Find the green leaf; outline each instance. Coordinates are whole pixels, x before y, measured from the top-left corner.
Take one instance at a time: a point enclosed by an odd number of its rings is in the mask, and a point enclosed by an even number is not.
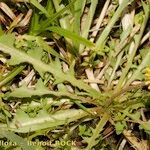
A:
[[[127,38],[130,34],[132,30],[132,28],[130,24],[129,26],[125,31],[124,29],[120,36],[120,43],[123,43]]]
[[[35,6],[37,8],[44,14],[47,16],[45,17],[50,17],[50,15],[47,11],[38,1],[39,0],[29,0],[29,2]]]
[[[26,53],[33,58],[35,58],[37,60],[41,61],[42,55],[43,55],[43,51],[41,47],[35,46],[37,47],[33,47],[32,50],[30,50]],[[35,71],[36,69],[42,78],[44,77],[44,73],[45,73],[42,68],[39,67],[38,64],[34,64],[33,67],[34,65]]]
[[[144,50],[142,55],[143,57],[143,59],[141,63],[137,68],[131,77],[126,84],[126,87],[128,85],[133,81],[139,78],[140,78],[141,74],[141,72],[142,70],[150,65],[150,51],[148,48],[146,52],[146,50]]]
[[[144,129],[145,132],[149,134],[150,134],[150,119],[149,121],[144,124],[144,123],[139,126],[140,129]]]
[[[142,10],[140,13],[139,11],[139,13],[135,15],[134,19],[135,25],[142,24],[144,17],[143,18],[144,14]]]
[[[69,30],[54,26],[52,27],[47,28],[47,30],[54,32],[60,35],[71,39],[75,42],[77,42],[83,44],[88,47],[94,47],[95,46],[94,43],[93,43],[86,39],[82,37],[77,34],[70,31]]]
[[[51,91],[47,88],[44,85],[41,79],[39,80],[38,80],[37,84],[36,84],[34,89],[28,88],[24,84],[22,87],[18,88],[17,88],[13,91],[10,93],[9,92],[5,94],[5,98],[13,97],[18,98],[25,98],[35,96],[42,96],[46,95],[58,97],[64,97],[64,96],[74,100],[80,100],[84,102],[84,99],[86,98],[77,95],[73,93],[73,94],[67,91],[67,89],[64,89],[63,84],[58,84],[58,91]],[[81,106],[83,105],[79,105],[79,107],[86,111],[88,111],[83,107]],[[85,101],[90,103],[92,102],[89,101]],[[76,101],[75,103],[78,105],[78,104]]]
[[[91,129],[86,127],[86,125],[79,125],[79,135],[82,136],[92,136],[92,134]]]
[[[9,124],[9,129],[16,132],[26,133],[31,132],[48,128],[54,128],[60,125],[68,124],[69,123],[73,121],[75,121],[89,115],[88,113],[80,109],[74,109],[62,110],[55,112],[57,113],[50,114],[46,112],[43,110],[40,111],[35,118],[31,118],[23,111],[19,109],[20,110],[17,110],[16,114],[13,120]],[[90,111],[92,111],[92,109],[87,109]]]
[[[9,60],[6,62],[10,65],[17,65],[21,63],[22,63],[22,58],[15,55],[13,55],[10,60]]]
[[[30,54],[28,55],[38,60],[41,60],[43,52],[42,48],[41,48],[37,46],[36,46],[31,49],[33,50],[28,50],[27,54]]]
[[[58,91],[65,92],[65,93],[68,92],[67,87],[62,83],[58,84],[57,85]]]
[[[34,96],[40,96],[50,93],[48,94],[52,93],[46,88],[42,82],[41,78],[40,81],[39,79],[36,85],[35,84],[35,89],[30,89],[25,86],[27,85],[23,85],[22,87],[16,89],[12,92],[10,93],[6,93],[6,97],[17,97],[22,98]]]
[[[98,123],[95,129],[92,129],[93,134],[92,135],[91,137],[87,139],[88,145],[86,148],[86,150],[91,150],[93,146],[94,146],[100,141],[97,140],[100,135],[100,134],[102,131],[104,127],[108,121],[110,116],[106,113],[105,113]]]
[[[144,48],[140,50],[140,54],[142,58],[142,61],[144,59],[149,52],[149,48],[147,47],[148,48]]]
[[[43,37],[36,37],[36,41],[39,46],[40,47],[44,49],[45,51],[53,55],[53,56],[57,56],[56,57],[61,59],[65,61],[67,61],[65,59],[61,57],[59,53],[58,53],[47,44],[42,38]]]
[[[31,20],[30,26],[29,29],[29,33],[32,35],[36,34],[35,33],[40,27],[39,21],[40,17],[38,13],[34,10],[33,9],[33,14]]]
[[[15,35],[13,34],[4,34],[0,36],[0,42],[4,44],[6,44],[10,47],[14,47],[15,39]]]
[[[150,2],[147,2],[147,4],[143,1],[142,0],[142,4],[145,14],[148,13],[150,13],[150,4],[149,6]]]
[[[63,13],[71,7],[73,6],[73,4],[77,1],[75,0],[72,1],[65,7],[58,12],[53,14],[51,17],[41,22],[40,23],[40,27],[37,32],[37,33],[41,33],[41,32],[46,30],[46,28],[50,26],[50,24],[63,14]]]
[[[125,127],[121,122],[117,122],[115,125],[116,133],[118,135],[122,133]]]
[[[113,16],[106,27],[105,28],[98,39],[96,43],[96,51],[99,52],[97,51],[102,51],[104,46],[105,46],[105,44],[110,32],[114,25],[121,15],[121,14],[126,7],[127,7],[129,2],[131,3],[133,0],[125,0],[127,1],[123,1],[115,12]]]
[[[81,32],[81,36],[85,38],[86,39],[87,39],[89,35],[89,31],[91,27],[91,25],[94,19],[94,14],[95,14],[98,2],[98,0],[93,0],[92,2],[91,0],[91,4],[89,10],[89,11],[84,24],[83,29]],[[84,49],[84,47],[82,44],[80,47],[80,53],[82,53]]]
[[[59,62],[53,62],[49,64],[46,64],[40,60],[34,57],[32,53],[32,56],[22,51],[17,49],[14,47],[10,47],[2,41],[0,39],[0,50],[6,53],[10,54],[13,61],[13,64],[23,63],[26,62],[33,65],[38,72],[42,75],[42,74],[47,72],[52,73],[56,80],[60,82],[61,81],[67,81],[73,85],[74,86],[84,90],[94,98],[100,98],[100,99],[104,98],[104,94],[103,97],[101,93],[96,91],[96,90],[92,88],[81,80],[77,80],[72,74],[68,73],[64,73],[62,69],[60,71],[60,68],[58,64],[57,63]],[[58,70],[55,65],[55,64],[57,64]],[[54,60],[57,61],[58,61],[58,59]],[[15,63],[14,61],[15,59]]]

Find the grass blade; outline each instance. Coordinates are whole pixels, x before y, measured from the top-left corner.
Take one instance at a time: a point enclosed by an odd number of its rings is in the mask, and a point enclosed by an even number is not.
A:
[[[54,27],[56,26],[47,28],[47,30],[54,32],[60,35],[71,39],[75,42],[77,42],[83,44],[88,47],[92,47],[93,48],[95,46],[94,43],[93,43],[90,41],[82,37],[75,33],[71,32],[68,30],[58,27]]]
[[[129,1],[131,0],[125,0],[127,1],[123,1],[122,3],[118,8],[111,19],[108,24],[105,28],[100,36],[96,42],[96,51],[102,51],[103,49],[103,47],[110,32],[112,28],[120,16],[123,10],[127,7],[129,2],[131,3],[133,0]]]

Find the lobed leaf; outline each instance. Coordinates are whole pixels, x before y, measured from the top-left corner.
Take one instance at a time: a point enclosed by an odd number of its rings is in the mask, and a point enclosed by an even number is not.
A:
[[[59,62],[53,62],[49,64],[46,64],[40,60],[34,57],[34,53],[33,52],[32,56],[20,50],[15,48],[16,47],[11,47],[4,43],[3,42],[3,38],[7,38],[2,36],[0,39],[0,50],[3,51],[3,52],[11,55],[11,59],[10,59],[12,64],[17,64],[26,62],[33,65],[34,68],[42,75],[42,74],[47,72],[52,73],[56,80],[60,82],[64,81],[68,81],[70,83],[74,86],[84,90],[90,95],[94,98],[103,98],[102,94],[93,89],[82,81],[83,80],[77,80],[73,75],[68,72],[69,73],[64,73],[60,67],[59,65],[54,65],[58,63]],[[57,58],[56,61],[59,61]]]
[[[51,114],[50,114],[46,112],[43,110],[41,110],[37,116],[33,118],[31,118],[23,111],[19,109],[20,110],[17,110],[16,114],[13,120],[9,124],[9,129],[12,131],[18,132],[25,133],[36,131],[48,128],[50,128],[52,129],[61,125],[67,124],[69,123],[77,120],[87,116],[90,114],[80,109],[74,109],[62,110],[55,112],[57,113]],[[92,111],[94,109],[88,109],[88,111]]]

